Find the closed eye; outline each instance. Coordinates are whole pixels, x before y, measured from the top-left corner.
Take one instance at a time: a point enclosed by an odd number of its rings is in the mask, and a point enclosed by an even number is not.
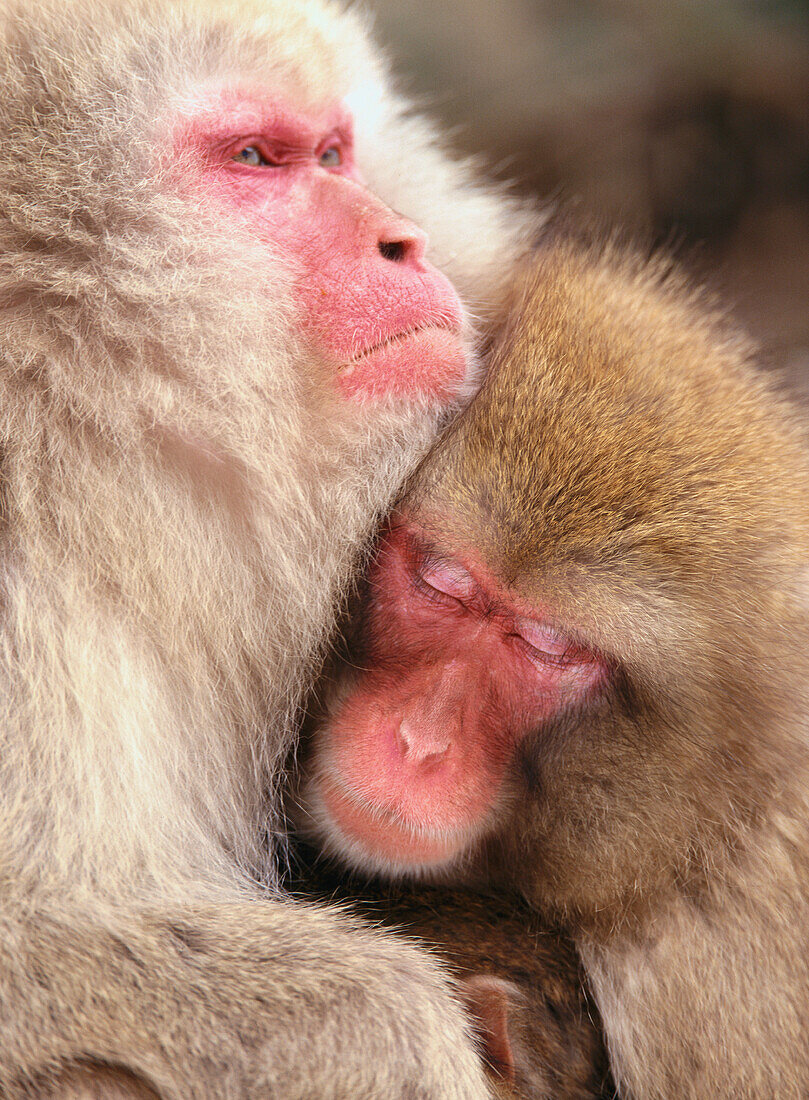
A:
[[[417,578],[428,588],[452,599],[464,603],[472,599],[478,589],[476,583],[470,574],[460,566],[454,563],[431,560],[429,558],[422,562]]]
[[[594,656],[588,649],[584,648],[568,634],[542,622],[520,617],[514,623],[515,630],[511,637],[519,650],[535,663],[560,668],[591,663]]]
[[[564,668],[581,662],[581,652],[574,645],[567,649],[557,650],[540,648],[530,643],[519,634],[510,634],[510,639],[517,649],[534,664],[545,667]]]
[[[433,585],[423,576],[416,574],[413,578],[414,585],[418,592],[434,603],[446,607],[452,608],[457,610],[464,609],[464,605],[461,599]]]

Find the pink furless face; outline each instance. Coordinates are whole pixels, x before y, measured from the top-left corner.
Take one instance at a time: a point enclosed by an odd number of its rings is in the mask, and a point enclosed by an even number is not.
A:
[[[458,394],[467,376],[467,364],[462,337],[463,310],[458,296],[448,279],[425,259],[426,237],[413,223],[389,209],[363,183],[355,163],[351,115],[343,105],[333,105],[316,113],[303,113],[254,92],[232,89],[217,93],[176,136],[179,147],[196,152],[207,188],[275,252],[292,260],[299,275],[295,294],[302,333],[331,363],[342,396],[357,400],[389,396],[449,401]]]
[[[399,515],[383,539],[369,577],[369,593],[362,625],[364,644],[359,670],[348,692],[338,700],[316,738],[310,778],[303,793],[304,807],[334,849],[357,865],[402,872],[435,868],[452,863],[486,832],[507,792],[507,772],[524,737],[551,717],[582,701],[610,675],[606,662],[557,626],[548,611],[532,608],[496,580],[484,562],[441,547],[416,524]]]

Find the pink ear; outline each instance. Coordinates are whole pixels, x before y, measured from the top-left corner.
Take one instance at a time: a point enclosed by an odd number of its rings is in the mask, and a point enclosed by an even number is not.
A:
[[[495,1078],[513,1084],[515,1077],[515,1064],[508,1027],[510,1010],[519,992],[511,983],[490,975],[475,975],[462,981],[460,992],[468,1010],[473,1018],[475,1028],[482,1046],[483,1057]]]

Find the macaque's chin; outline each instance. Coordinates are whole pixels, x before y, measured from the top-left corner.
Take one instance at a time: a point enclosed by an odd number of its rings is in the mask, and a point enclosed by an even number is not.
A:
[[[434,326],[428,326],[413,332],[394,335],[378,346],[356,356],[347,364],[339,368],[338,383],[343,396],[353,399],[382,398],[386,397],[451,401],[462,392],[468,371],[467,355],[461,335],[457,330]]]
[[[437,869],[455,861],[469,845],[470,839],[468,829],[429,831],[415,822],[411,823],[389,810],[368,806],[354,799],[328,777],[320,786],[320,794],[332,827],[339,835],[345,846],[344,855],[361,865],[405,872],[420,869]]]

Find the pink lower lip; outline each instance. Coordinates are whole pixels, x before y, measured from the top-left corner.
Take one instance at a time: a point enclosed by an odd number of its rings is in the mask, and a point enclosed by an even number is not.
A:
[[[467,374],[467,362],[460,334],[444,327],[430,326],[391,340],[355,358],[338,371],[339,386],[347,397],[379,397],[390,396],[408,398],[420,395],[444,400],[455,396]]]
[[[376,344],[370,346],[351,356],[349,361],[340,368],[344,370],[356,365],[368,357],[385,351],[414,337],[430,332],[446,332],[460,339],[460,330],[447,325],[433,324],[427,324],[392,334]]]
[[[322,786],[321,792],[327,809],[344,834],[351,840],[358,842],[368,851],[400,864],[437,864],[449,861],[463,848],[462,836],[435,837],[413,831],[391,818],[385,820],[381,815],[384,811],[367,809],[343,792],[331,781],[327,779]]]

